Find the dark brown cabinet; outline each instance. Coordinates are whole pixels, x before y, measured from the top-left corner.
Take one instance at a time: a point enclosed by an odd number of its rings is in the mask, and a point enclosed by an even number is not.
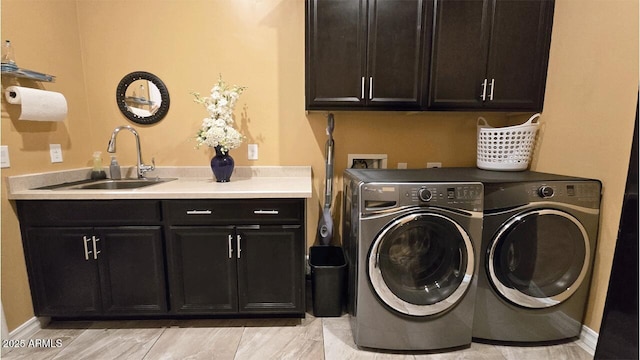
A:
[[[22,225],[25,250],[36,316],[56,316],[60,317],[156,315],[166,313],[167,309],[164,268],[162,226],[122,226],[88,227],[56,226],[45,218],[38,222],[24,221]],[[24,202],[20,207],[22,215],[26,212],[57,211],[58,216],[71,215],[77,202],[49,202]],[[22,216],[28,220],[32,216]],[[101,217],[97,222],[105,219]]]
[[[237,282],[237,267],[233,249],[232,228],[201,226],[178,226],[171,229],[169,237],[169,252],[168,265],[171,271],[170,281],[172,312],[179,313],[203,314],[218,313],[234,313],[238,311]]]
[[[424,91],[423,52],[428,48],[431,0],[365,0],[355,1],[333,0],[306,0],[306,110],[352,109],[411,110],[420,109]]]
[[[304,315],[304,233],[303,228],[304,200],[232,200],[166,201],[165,206],[170,225],[168,248],[168,264],[170,272],[170,288],[172,311],[178,314],[283,314]]]
[[[541,111],[543,106],[554,4],[553,0],[435,0],[434,31],[432,50],[428,110],[478,110]]]
[[[69,318],[131,316],[171,316],[258,314],[304,316],[305,306],[304,266],[305,250],[304,225],[305,199],[263,199],[235,200],[115,200],[93,201],[77,200],[17,201],[31,291],[36,315]]]

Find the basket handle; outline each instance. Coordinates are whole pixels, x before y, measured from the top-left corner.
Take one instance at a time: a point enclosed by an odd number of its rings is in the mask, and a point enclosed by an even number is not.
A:
[[[529,118],[529,120],[524,124],[522,125],[538,124],[539,122],[539,118],[541,114],[539,113],[537,113],[535,114]]]
[[[480,127],[488,127],[489,125],[484,117],[478,117],[477,122],[477,126]]]

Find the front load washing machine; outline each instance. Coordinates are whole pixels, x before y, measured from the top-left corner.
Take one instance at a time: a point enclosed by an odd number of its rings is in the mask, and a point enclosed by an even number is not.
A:
[[[402,170],[365,170],[347,169],[344,174],[343,245],[348,262],[348,309],[355,344],[360,347],[399,350],[436,350],[469,345],[471,341],[476,282],[475,271],[477,267],[482,228],[483,186],[478,182],[425,181],[425,172]]]
[[[580,335],[590,283],[591,272],[598,230],[601,187],[600,181],[533,172],[499,173],[473,170],[474,176],[465,178],[482,179],[485,191],[484,206],[484,220],[473,333],[474,338],[499,341],[520,342],[554,341],[576,337]]]

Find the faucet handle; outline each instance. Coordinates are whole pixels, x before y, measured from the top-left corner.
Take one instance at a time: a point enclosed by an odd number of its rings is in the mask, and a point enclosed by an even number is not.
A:
[[[149,165],[141,164],[138,170],[139,176],[139,177],[143,178],[145,173],[155,170],[155,158],[152,158],[152,165]]]

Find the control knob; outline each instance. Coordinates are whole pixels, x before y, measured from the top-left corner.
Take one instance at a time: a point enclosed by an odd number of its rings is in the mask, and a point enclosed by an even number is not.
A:
[[[551,198],[554,194],[554,190],[552,187],[542,185],[544,186],[539,187],[538,191],[538,195],[542,198]]]
[[[431,200],[432,198],[432,192],[429,190],[425,188],[421,188],[418,193],[418,196],[421,201],[427,202]]]

